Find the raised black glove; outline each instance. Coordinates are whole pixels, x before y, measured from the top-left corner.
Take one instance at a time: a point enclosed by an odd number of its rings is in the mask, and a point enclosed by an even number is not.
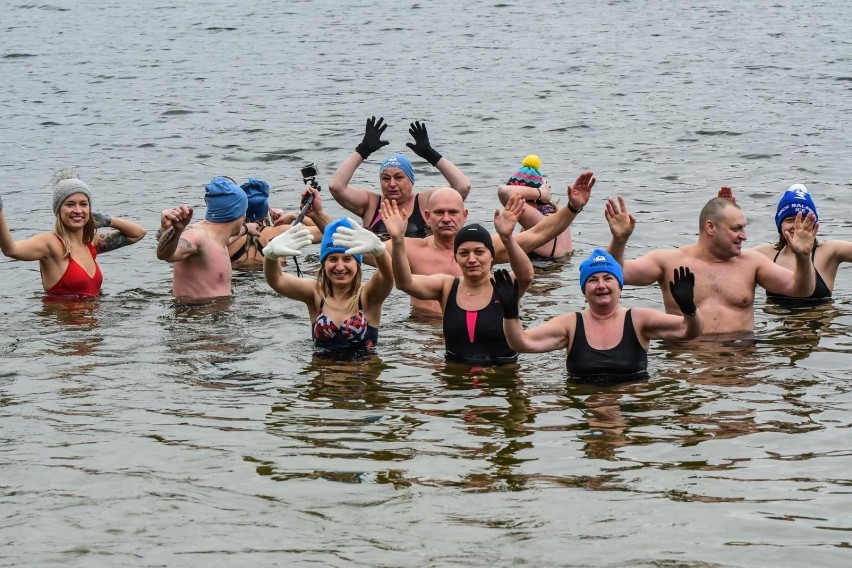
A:
[[[497,269],[494,273],[491,282],[495,292],[502,305],[504,319],[519,319],[519,285],[517,280],[513,280],[509,272],[505,269]]]
[[[109,227],[111,223],[111,217],[107,215],[96,212],[92,212],[91,216],[95,224],[95,228],[98,229],[105,227]]]
[[[362,158],[366,160],[371,154],[390,142],[379,139],[388,125],[382,123],[384,118],[380,117],[377,122],[375,115],[366,121],[365,133],[361,143],[356,147],[356,151],[360,154]]]
[[[428,135],[425,123],[420,123],[418,120],[410,124],[409,132],[416,142],[406,144],[413,152],[427,161],[434,167],[442,157],[430,144]]]
[[[672,295],[679,308],[684,315],[693,316],[696,314],[696,306],[694,302],[694,290],[695,278],[693,273],[687,267],[681,266],[674,270],[674,280],[669,282],[669,287]]]

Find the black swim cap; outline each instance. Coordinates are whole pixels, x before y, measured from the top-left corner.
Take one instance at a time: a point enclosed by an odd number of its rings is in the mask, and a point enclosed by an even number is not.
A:
[[[492,253],[492,259],[495,255],[493,240],[490,233],[482,225],[476,224],[471,224],[463,227],[456,236],[454,242],[454,255],[462,243],[469,242],[478,242],[483,244]]]

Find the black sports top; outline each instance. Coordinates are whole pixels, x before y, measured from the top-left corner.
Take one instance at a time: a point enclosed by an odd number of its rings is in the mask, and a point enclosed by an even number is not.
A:
[[[595,384],[608,384],[644,378],[647,376],[647,353],[638,340],[632,320],[632,310],[628,309],[625,315],[622,339],[614,348],[603,350],[592,348],[586,338],[582,312],[576,312],[576,322],[574,338],[566,360],[566,367],[573,381]]]
[[[815,268],[816,284],[814,291],[810,296],[804,297],[794,297],[773,293],[767,291],[767,298],[773,301],[786,306],[805,305],[812,305],[818,303],[830,301],[832,297],[832,292],[828,287],[819,272]],[[776,253],[773,259],[775,263],[783,248]],[[816,248],[815,246],[811,254],[812,263],[815,256]]]
[[[517,362],[517,353],[509,348],[503,330],[503,311],[500,301],[493,291],[490,303],[484,308],[477,311],[468,311],[459,307],[456,300],[460,282],[460,278],[455,278],[446,305],[443,316],[443,328],[446,351],[446,360],[472,365],[499,365]]]
[[[407,237],[424,238],[430,235],[431,231],[423,218],[419,204],[419,194],[416,194],[411,214],[408,219],[408,224],[405,235]],[[368,229],[382,238],[382,240],[387,240],[389,236],[386,228],[381,217],[381,208],[382,198],[380,197],[372,219],[369,224]]]

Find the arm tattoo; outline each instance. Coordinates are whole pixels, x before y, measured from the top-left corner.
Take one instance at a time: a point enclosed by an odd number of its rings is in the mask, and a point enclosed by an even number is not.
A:
[[[176,233],[173,227],[169,227],[160,234],[158,238],[158,243],[157,250],[161,251],[166,248],[176,235]]]
[[[132,242],[129,238],[118,231],[112,231],[100,238],[96,249],[99,254],[104,253],[132,244]]]

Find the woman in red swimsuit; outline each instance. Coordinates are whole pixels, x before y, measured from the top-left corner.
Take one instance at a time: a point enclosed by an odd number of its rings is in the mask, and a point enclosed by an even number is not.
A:
[[[27,239],[16,241],[7,225],[0,199],[0,248],[5,256],[18,260],[39,261],[43,287],[48,296],[92,297],[100,294],[103,277],[96,260],[97,255],[134,243],[143,238],[146,232],[140,225],[124,219],[91,212],[91,194],[87,185],[76,177],[72,171],[61,171],[54,177],[53,210],[56,217],[54,233],[41,233]],[[97,233],[97,229],[109,227],[114,231]]]

